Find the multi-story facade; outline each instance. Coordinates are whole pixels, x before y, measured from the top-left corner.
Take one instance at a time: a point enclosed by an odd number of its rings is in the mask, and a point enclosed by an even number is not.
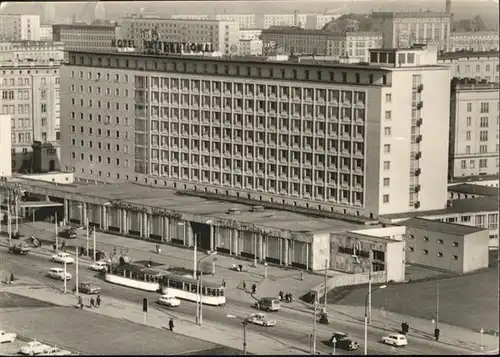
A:
[[[52,25],[41,25],[40,28],[40,40],[43,41],[52,41],[53,39],[53,30]]]
[[[133,40],[136,46],[137,50],[142,51],[143,40],[145,33],[156,29],[160,41],[175,42],[206,43],[212,44],[214,51],[219,52],[225,55],[237,55],[238,53],[240,35],[239,32],[239,25],[237,22],[213,20],[202,20],[159,18],[133,17],[127,17],[120,20],[121,34],[126,40]]]
[[[261,56],[263,53],[263,44],[262,40],[250,39],[246,39],[244,40],[240,40],[239,51],[239,55],[244,56]]]
[[[306,30],[294,27],[276,27],[268,29],[262,31],[262,38],[265,50],[272,51],[274,47],[269,44],[274,44],[280,47],[284,53],[305,54],[314,54],[320,56],[329,56],[338,58],[347,57],[355,59],[359,62],[369,62],[369,49],[374,48],[380,48],[382,44],[382,35],[370,32],[342,32],[342,33],[319,30]]]
[[[255,28],[256,22],[256,15],[254,14],[217,14],[216,16],[215,14],[215,19],[221,21],[227,21],[236,22],[238,23],[240,28],[247,29]]]
[[[496,175],[499,171],[499,105],[498,95],[499,87],[498,83],[478,83],[474,80],[462,80],[453,83],[451,92],[450,123],[449,172],[449,177],[454,178],[463,176]]]
[[[372,20],[380,27],[383,37],[383,46],[386,48],[406,48],[410,47],[414,44],[433,44],[437,45],[440,51],[450,51],[450,38],[451,20],[452,14],[443,12],[419,11],[421,12],[402,12],[398,13],[388,12],[372,12]]]
[[[442,65],[446,65],[450,66],[452,78],[472,78],[478,81],[494,82],[499,83],[499,51],[477,52],[461,51],[459,52],[450,52],[441,54],[438,58],[438,63]]]
[[[32,41],[36,41],[40,40],[40,19],[39,15],[12,15],[0,14],[0,41],[20,41],[25,40]]]
[[[274,201],[289,205],[310,206],[318,209],[374,217],[384,213],[442,208],[446,205],[447,134],[449,129],[449,104],[439,99],[449,95],[449,68],[436,66],[436,53],[428,57],[422,48],[405,51],[372,52],[372,65],[328,65],[243,61],[224,59],[218,61],[209,58],[112,54],[70,53],[70,65],[64,67],[63,117],[68,119],[63,128],[63,165],[80,178],[107,181],[125,180],[154,182],[201,190],[220,191],[233,196],[246,195],[261,200]],[[425,117],[440,118],[433,121],[431,127],[423,122]],[[401,66],[396,66],[395,57],[408,60]],[[416,53],[420,53],[420,66],[415,64]]]
[[[499,36],[498,32],[452,32],[450,35],[450,51],[470,51],[474,52],[499,51]]]
[[[44,143],[54,143],[58,141],[60,136],[60,123],[59,90],[60,68],[64,55],[60,44],[44,42],[20,42],[22,43],[4,44],[0,45],[4,48],[11,48],[11,50],[2,54],[1,65],[1,108],[2,114],[11,115],[12,171],[28,171],[32,169],[32,145],[35,140]]]
[[[0,114],[0,177],[9,177],[12,175],[11,154],[11,119],[10,115]]]
[[[111,23],[109,24],[55,24],[52,26],[53,30],[53,40],[63,42],[66,50],[69,51],[86,51],[91,52],[95,51],[100,52],[113,52],[117,50],[111,46],[112,42],[116,38],[117,26]]]
[[[261,38],[262,30],[260,29],[241,29],[240,27],[240,40],[257,40]]]

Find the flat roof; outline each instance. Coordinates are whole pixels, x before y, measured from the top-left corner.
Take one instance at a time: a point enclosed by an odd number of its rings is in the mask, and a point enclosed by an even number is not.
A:
[[[438,60],[454,59],[472,57],[498,57],[500,52],[498,51],[459,51],[455,52],[446,52],[439,55],[438,56]]]
[[[159,188],[139,185],[134,183],[101,184],[97,185],[87,184],[58,184],[47,182],[18,178],[12,181],[26,186],[40,187],[111,201],[121,201],[138,205],[170,209],[182,213],[186,213],[209,218],[228,219],[234,219],[239,222],[287,231],[298,232],[330,232],[350,230],[366,227],[364,223],[357,223],[305,214],[268,208],[261,212],[252,212],[255,205],[240,203],[235,203],[214,199],[210,199],[179,194],[176,190],[168,188]],[[228,210],[238,208],[240,213],[230,214]]]
[[[448,191],[451,192],[477,195],[491,197],[499,197],[499,188],[497,187],[486,186],[464,183],[448,187]]]
[[[334,233],[335,235],[339,235],[347,237],[350,237],[350,234],[358,235],[364,237],[363,239],[365,239],[369,241],[373,241],[386,243],[390,243],[401,242],[401,240],[395,240],[384,237],[374,236],[368,234],[363,232],[362,230],[357,231],[349,230],[351,231]]]
[[[443,215],[460,214],[486,212],[498,212],[499,208],[498,198],[493,197],[481,197],[477,198],[463,199],[452,200],[452,206],[444,209],[438,210],[421,211],[384,215],[380,216],[389,219],[407,218],[420,217],[427,217]]]
[[[400,223],[397,225],[428,230],[430,231],[458,235],[465,235],[474,233],[479,232],[485,230],[485,229],[452,223],[444,222],[421,218],[411,218]]]
[[[485,181],[498,180],[500,179],[500,175],[497,173],[498,174],[484,175],[471,176],[457,177],[453,178],[453,179],[452,183],[459,182],[472,182]]]

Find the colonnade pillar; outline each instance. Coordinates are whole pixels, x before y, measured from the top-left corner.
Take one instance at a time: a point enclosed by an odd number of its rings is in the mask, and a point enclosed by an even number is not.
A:
[[[238,247],[239,235],[239,231],[236,229],[232,229],[231,232],[231,254],[236,255],[238,255]]]
[[[69,221],[69,209],[68,205],[69,207],[68,200],[66,199],[64,199],[64,221],[67,222]]]
[[[169,233],[170,231],[170,225],[169,218],[167,217],[163,217],[163,222],[162,237],[162,241],[165,242],[170,241]]]

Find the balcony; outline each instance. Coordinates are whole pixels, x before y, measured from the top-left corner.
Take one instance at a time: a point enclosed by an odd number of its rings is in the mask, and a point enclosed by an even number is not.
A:
[[[419,93],[423,91],[424,87],[423,83],[422,85],[421,83],[419,86],[418,84],[417,91],[418,93],[419,91]]]
[[[417,209],[420,208],[420,201],[418,201],[414,203],[414,207]]]
[[[414,174],[415,176],[419,176],[421,174],[421,170],[422,169],[419,168],[415,169]]]
[[[423,102],[421,101],[420,100],[417,104],[416,108],[419,110],[421,110],[423,107]]]
[[[420,143],[422,140],[422,135],[418,135],[415,140],[417,142],[415,143]]]
[[[421,191],[421,186],[422,185],[419,184],[415,185],[414,190],[415,193],[417,193]]]
[[[422,153],[419,151],[420,152],[416,152],[415,155],[415,159],[418,160],[422,157]]]
[[[416,126],[420,127],[423,123],[423,119],[422,118],[418,118],[420,119],[417,119],[416,124]]]
[[[254,97],[254,93],[249,91],[250,92],[248,92],[244,95],[248,98],[253,98]]]

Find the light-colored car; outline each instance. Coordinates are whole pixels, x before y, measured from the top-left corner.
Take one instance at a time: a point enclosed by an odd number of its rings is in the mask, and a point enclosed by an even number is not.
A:
[[[107,263],[104,261],[97,261],[90,265],[89,268],[90,270],[99,271],[99,272],[104,270],[107,269]]]
[[[39,354],[45,354],[43,353],[51,347],[38,341],[32,341],[30,342],[29,342],[25,345],[21,347],[20,352],[22,354],[31,356]]]
[[[402,334],[390,334],[390,335],[382,337],[381,341],[386,344],[398,347],[401,346],[406,346],[408,343],[406,336]]]
[[[180,300],[173,296],[169,295],[163,295],[158,299],[157,303],[161,305],[164,305],[170,307],[176,307],[180,306],[181,302]]]
[[[10,342],[14,342],[16,340],[17,336],[17,334],[15,333],[11,333],[1,330],[0,331],[0,343]]]
[[[44,355],[55,356],[67,356],[72,355],[71,351],[61,349],[57,347],[48,347],[50,348],[43,352]]]
[[[72,264],[75,263],[75,259],[68,253],[64,252],[60,252],[52,256],[52,261],[55,262],[64,264],[64,263],[68,264]]]
[[[251,315],[245,320],[249,323],[251,323],[257,325],[269,327],[277,325],[276,324],[276,320],[267,318],[266,314],[260,313],[255,313]]]
[[[47,276],[54,279],[58,279],[63,281],[66,280],[70,280],[72,279],[72,275],[69,273],[67,271],[65,275],[64,269],[60,268],[52,268],[47,272]]]

